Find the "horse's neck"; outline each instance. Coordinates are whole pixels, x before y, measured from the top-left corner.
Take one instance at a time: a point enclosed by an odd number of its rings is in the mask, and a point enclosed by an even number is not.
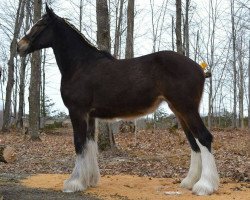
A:
[[[52,48],[53,48],[57,63],[62,74],[67,73],[71,70],[72,71],[75,67],[79,66],[79,62],[81,62],[81,65],[84,65],[84,62],[88,62],[89,59],[94,59],[98,54],[98,50],[97,50],[92,47],[79,36],[75,31],[70,29],[70,27],[66,27],[64,31],[63,29],[56,30],[55,41],[56,41]]]

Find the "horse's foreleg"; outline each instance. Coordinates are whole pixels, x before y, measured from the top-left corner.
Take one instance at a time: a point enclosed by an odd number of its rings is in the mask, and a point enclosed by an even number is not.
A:
[[[100,178],[100,173],[98,165],[97,156],[98,153],[97,138],[95,134],[95,119],[93,118],[89,118],[88,129],[87,133],[87,137],[89,142],[89,153],[88,155],[92,158],[88,160],[92,163],[90,165],[92,170],[90,174],[90,181],[89,185],[92,187],[95,187],[97,184]]]
[[[94,135],[93,131],[96,130],[92,127],[90,129],[89,125],[94,126],[94,123],[90,123],[89,119],[87,115],[81,116],[76,113],[70,112],[70,115],[72,123],[74,134],[74,142],[75,146],[76,156],[75,166],[71,175],[69,179],[64,182],[64,192],[69,192],[82,191],[86,189],[90,186],[95,186],[99,179],[99,170],[97,160],[97,153],[98,153],[96,141],[94,141],[94,138],[90,135]]]

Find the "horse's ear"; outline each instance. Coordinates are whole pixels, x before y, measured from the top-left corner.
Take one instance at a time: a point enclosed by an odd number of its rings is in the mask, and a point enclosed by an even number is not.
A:
[[[51,8],[50,9],[47,3],[46,4],[46,12],[50,17],[54,17],[55,15],[55,14]]]

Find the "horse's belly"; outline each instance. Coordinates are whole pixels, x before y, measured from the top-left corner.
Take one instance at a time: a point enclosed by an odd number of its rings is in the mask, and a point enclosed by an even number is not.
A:
[[[143,103],[139,105],[138,104],[126,105],[120,106],[100,107],[95,107],[91,109],[90,116],[97,118],[112,120],[113,119],[132,119],[149,114],[155,111],[159,106],[161,102],[165,100],[166,99],[162,96],[159,96],[150,102]]]

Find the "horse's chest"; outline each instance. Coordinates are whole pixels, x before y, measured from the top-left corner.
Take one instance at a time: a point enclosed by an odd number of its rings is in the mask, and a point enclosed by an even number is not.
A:
[[[67,105],[81,105],[81,106],[89,104],[91,100],[92,93],[89,87],[88,88],[86,83],[80,81],[68,82],[65,81],[64,83],[62,80],[61,87],[61,95],[64,102],[67,107],[69,106]]]

